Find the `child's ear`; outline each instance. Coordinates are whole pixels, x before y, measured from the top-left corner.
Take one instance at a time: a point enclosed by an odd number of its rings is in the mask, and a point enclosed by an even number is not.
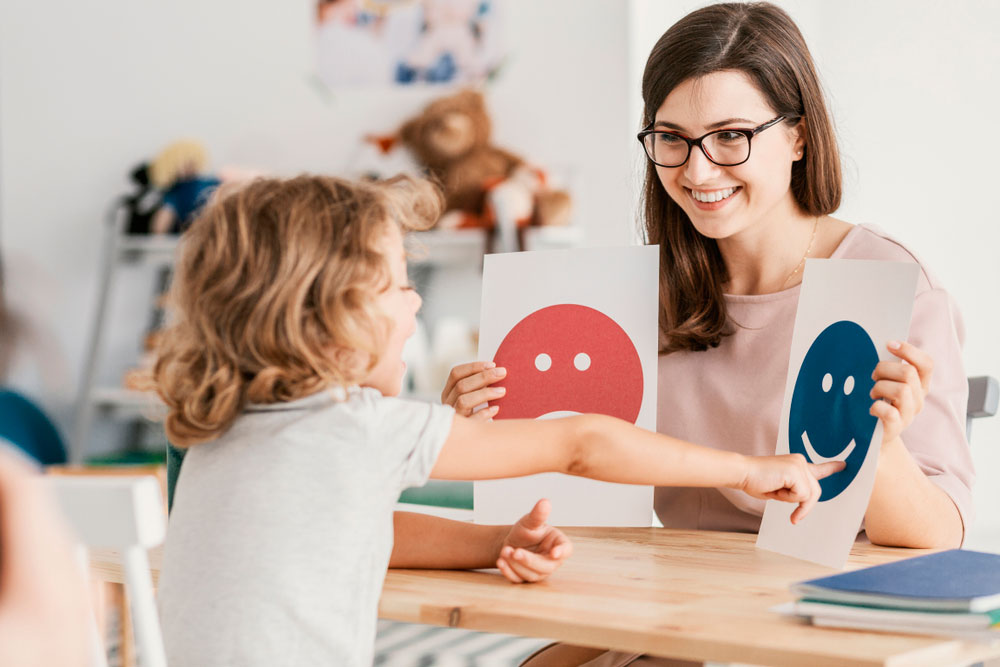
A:
[[[368,353],[355,349],[339,345],[329,345],[328,350],[328,356],[336,374],[352,382],[359,382],[363,380],[370,370],[369,366],[370,357]]]

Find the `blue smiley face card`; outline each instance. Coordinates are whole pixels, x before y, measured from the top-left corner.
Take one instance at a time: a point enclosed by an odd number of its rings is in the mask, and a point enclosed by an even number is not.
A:
[[[895,359],[885,347],[890,340],[906,340],[919,271],[915,263],[831,259],[807,261],[796,316],[776,454],[799,453],[812,463],[844,461],[844,469],[820,481],[821,499],[803,521],[793,526],[789,520],[794,504],[768,501],[757,540],[757,547],[842,569],[860,528],[873,485],[882,437],[882,424],[870,414],[873,371],[880,360]]]
[[[877,348],[865,329],[854,321],[841,320],[826,327],[812,342],[801,364],[794,385],[788,419],[788,452],[802,454],[809,462],[845,461],[845,470],[819,481],[822,491],[820,502],[832,500],[846,490],[857,476],[867,457],[878,420],[870,414],[871,399],[870,394],[874,384],[871,374],[879,360]]]

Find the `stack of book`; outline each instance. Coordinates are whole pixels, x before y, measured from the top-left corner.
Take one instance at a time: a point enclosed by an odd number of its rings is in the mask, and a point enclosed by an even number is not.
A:
[[[795,613],[810,619],[813,625],[946,636],[985,641],[1000,640],[1000,555],[960,549],[953,549],[793,584],[792,591],[799,597],[794,604]]]

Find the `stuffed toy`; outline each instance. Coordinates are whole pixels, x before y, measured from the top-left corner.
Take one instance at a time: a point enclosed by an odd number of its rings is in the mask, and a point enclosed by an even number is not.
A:
[[[158,234],[183,232],[192,222],[213,191],[219,186],[220,180],[213,176],[203,175],[207,160],[206,152],[200,143],[192,140],[182,140],[169,144],[149,165],[149,181],[163,192],[162,202],[152,219],[151,232]]]
[[[476,91],[466,90],[430,103],[421,113],[404,124],[398,134],[399,139],[425,169],[442,187],[446,202],[446,212],[438,225],[445,228],[485,228],[494,231],[497,225],[512,225],[519,229],[529,225],[562,225],[569,221],[571,199],[566,192],[549,188],[544,172],[529,165],[519,156],[493,145],[490,140],[491,123],[482,95]]]
[[[346,172],[349,177],[366,181],[377,181],[387,179],[400,174],[419,174],[424,170],[410,152],[401,145],[398,134],[369,134],[364,136],[347,162]]]
[[[126,219],[125,230],[127,234],[148,234],[151,230],[152,220],[162,201],[162,194],[152,186],[149,177],[149,166],[146,162],[136,166],[130,173],[130,179],[137,188],[134,192],[124,196],[119,200],[119,204],[125,209]]]

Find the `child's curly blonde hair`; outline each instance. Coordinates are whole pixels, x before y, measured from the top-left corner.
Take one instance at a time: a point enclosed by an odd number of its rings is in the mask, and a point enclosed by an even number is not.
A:
[[[333,385],[347,386],[358,382],[376,365],[386,332],[385,319],[376,307],[376,295],[389,285],[389,268],[382,249],[388,225],[397,224],[404,230],[428,228],[439,218],[442,202],[439,190],[427,181],[403,177],[377,183],[358,183],[330,177],[304,175],[287,180],[259,179],[217,198],[185,233],[170,299],[176,321],[163,335],[151,381],[169,409],[165,427],[171,443],[183,447],[216,438],[228,428],[247,404],[291,401]]]

